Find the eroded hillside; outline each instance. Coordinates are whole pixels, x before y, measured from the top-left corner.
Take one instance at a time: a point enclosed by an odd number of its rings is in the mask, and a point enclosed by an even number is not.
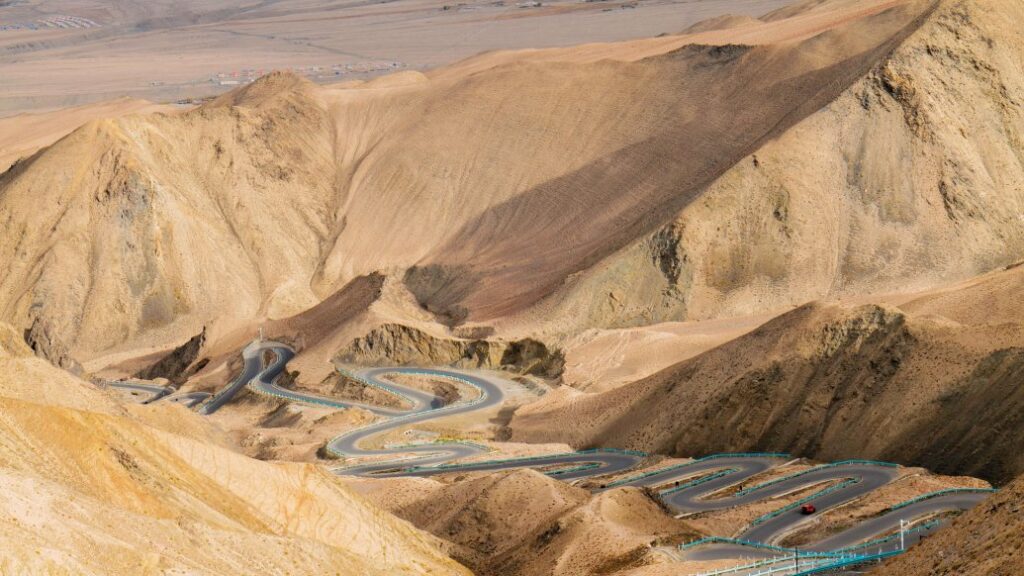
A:
[[[824,3],[732,28],[616,44],[484,55],[426,75],[408,71],[366,83],[320,88],[288,75],[276,74],[185,114],[137,116],[92,122],[0,176],[0,219],[9,231],[0,244],[0,260],[9,271],[0,282],[0,316],[22,327],[43,316],[79,358],[125,344],[169,346],[191,337],[214,318],[242,323],[290,316],[314,306],[356,279],[381,270],[398,279],[441,324],[493,325],[512,336],[535,330],[565,334],[590,326],[615,326],[761,310],[837,292],[934,283],[994,267],[1020,247],[1012,214],[1020,199],[1014,148],[1021,118],[1013,94],[1019,75],[1017,31],[995,21],[1019,8],[1002,0],[945,2]],[[976,104],[970,109],[942,105],[952,89]],[[856,152],[876,137],[891,143],[893,150]],[[848,131],[858,135],[848,151],[828,143]],[[976,125],[953,147],[948,126]],[[1007,165],[999,179],[988,174],[982,158]],[[1006,64],[990,70],[962,65],[973,61]],[[933,79],[948,72],[958,75],[954,86]],[[950,26],[962,21],[971,34],[954,35]],[[920,186],[898,178],[920,172]]]
[[[910,299],[899,308],[885,305],[808,304],[776,318],[745,335],[637,382],[600,394],[556,393],[518,411],[512,422],[513,439],[525,441],[567,441],[578,447],[617,446],[663,453],[690,454],[755,450],[780,451],[826,459],[873,458],[918,464],[945,473],[969,474],[1003,482],[1024,471],[1024,461],[1014,447],[1024,435],[1019,403],[1024,327],[1018,315],[966,317],[971,309],[1013,299],[1024,274],[1019,266],[945,291]]]
[[[663,539],[679,541],[694,539],[700,534],[684,521],[673,519],[665,509],[639,489],[629,488],[595,495],[532,470],[514,470],[455,479],[449,484],[425,480],[361,481],[355,487],[397,515],[434,534],[451,542],[453,556],[483,575],[539,576],[544,575],[573,576],[580,574],[617,574],[629,568],[654,562],[650,544]],[[411,499],[395,498],[395,493],[415,494]]]
[[[182,408],[122,406],[96,388],[34,357],[9,327],[0,325],[0,438],[0,483],[4,496],[0,501],[0,572],[7,574],[327,574],[469,574],[443,554],[432,537],[363,501],[326,472],[310,465],[268,464],[232,452],[224,435],[206,421]]]

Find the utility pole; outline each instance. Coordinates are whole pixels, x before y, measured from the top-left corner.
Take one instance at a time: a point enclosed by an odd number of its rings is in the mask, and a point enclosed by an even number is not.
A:
[[[799,548],[795,546],[794,551],[794,570],[795,572],[799,572]]]
[[[259,328],[259,342],[263,343],[264,337],[263,329],[262,325]]]

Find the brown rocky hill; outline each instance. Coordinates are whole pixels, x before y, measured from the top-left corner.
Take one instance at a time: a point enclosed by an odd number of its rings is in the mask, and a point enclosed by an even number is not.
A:
[[[1019,314],[969,315],[985,306],[995,312],[1015,301],[1024,277],[1024,269],[1017,267],[950,289],[905,299],[900,308],[889,305],[809,304],[775,318],[750,333],[637,382],[599,394],[557,393],[519,410],[511,424],[515,441],[566,441],[578,447],[613,446],[684,455],[729,451],[768,450],[824,459],[873,458],[923,465],[940,472],[975,475],[1003,483],[1024,471],[1024,461],[1016,447],[1024,437],[1019,381],[1024,377],[1024,327]]]
[[[829,294],[941,283],[993,268],[1020,253],[1019,203],[1020,31],[1009,25],[1020,5],[1005,0],[925,2],[830,2],[805,7],[761,24],[681,36],[553,50],[490,53],[428,74],[406,72],[362,84],[319,88],[286,74],[273,75],[185,114],[126,117],[92,122],[0,175],[0,219],[7,232],[0,241],[0,317],[26,328],[40,316],[80,360],[125,343],[163,346],[183,342],[216,317],[246,322],[291,316],[324,300],[356,278],[382,270],[402,280],[418,301],[445,323],[493,324],[501,331],[569,333],[588,326],[616,326],[762,310]]]

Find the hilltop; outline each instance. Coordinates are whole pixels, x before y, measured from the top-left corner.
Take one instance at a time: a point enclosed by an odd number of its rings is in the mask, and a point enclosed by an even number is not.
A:
[[[486,54],[428,74],[324,88],[287,74],[275,74],[184,114],[131,116],[91,122],[0,176],[0,219],[12,224],[0,247],[0,259],[10,272],[0,286],[0,316],[21,327],[41,317],[81,360],[126,347],[168,346],[186,340],[215,318],[237,327],[301,313],[365,275],[383,271],[435,325],[511,337],[540,334],[556,342],[581,330],[755,313],[826,296],[932,286],[976,275],[1010,261],[1020,248],[1012,150],[1020,115],[1015,102],[1017,33],[995,20],[1014,7],[995,0],[985,4],[946,2],[824,3],[738,29],[562,49]],[[998,68],[964,68],[963,61],[1007,62]],[[975,32],[956,38],[949,29],[955,21]],[[868,141],[886,141],[895,149],[875,153]],[[989,172],[992,158],[1005,158],[1006,171]],[[421,322],[416,313],[401,312],[391,320]],[[966,123],[1002,129],[959,131]],[[854,134],[838,149],[839,134]]]

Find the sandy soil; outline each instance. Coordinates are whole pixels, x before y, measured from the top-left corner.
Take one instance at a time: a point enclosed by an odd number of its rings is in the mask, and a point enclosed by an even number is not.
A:
[[[619,566],[648,562],[648,543],[672,535],[683,539],[695,534],[684,522],[674,520],[637,489],[618,490],[596,496],[531,470],[516,470],[489,474],[469,474],[458,482],[447,484],[432,480],[352,481],[356,489],[400,516],[452,543],[452,554],[475,569],[478,574],[556,574],[611,573]]]
[[[878,574],[889,576],[949,576],[954,575],[973,576],[1020,573],[1024,566],[1024,556],[1020,544],[1024,528],[1020,511],[1024,494],[1024,480],[1018,478],[982,503],[953,522],[950,526],[911,549],[908,553],[885,564],[877,570]]]
[[[443,399],[446,405],[460,401],[468,401],[479,397],[480,393],[478,389],[462,382],[445,379],[403,374],[388,374],[387,379],[398,384],[412,388],[435,394]]]
[[[155,112],[172,113],[177,109],[170,106],[157,105],[144,100],[127,98],[49,112],[29,113],[0,119],[0,173],[7,170],[15,161],[30,156],[41,148],[48,146],[90,120],[123,116],[127,114],[146,114]]]
[[[386,322],[415,326],[436,336],[537,337],[566,347],[568,384],[527,405],[420,425],[380,440],[387,444],[441,437],[490,441],[511,431],[513,444],[494,443],[498,454],[528,454],[601,444],[683,455],[740,450],[779,450],[828,460],[872,456],[1005,482],[1024,470],[1017,440],[1024,431],[1024,319],[1017,304],[1024,268],[1003,268],[1024,254],[1021,136],[1024,132],[1021,3],[1010,0],[805,2],[758,19],[729,16],[690,28],[697,13],[760,12],[774,2],[709,1],[687,12],[672,2],[553,4],[531,8],[470,4],[449,7],[418,0],[352,7],[306,3],[211,10],[201,3],[65,4],[101,24],[87,29],[0,32],[1,113],[133,93],[175,98],[223,91],[209,63],[230,68],[361,62],[408,69],[364,82],[276,73],[192,109],[168,114],[133,100],[0,121],[0,163],[33,154],[0,174],[0,319],[5,320],[0,424],[10,432],[0,456],[4,501],[0,537],[12,544],[0,572],[90,572],[98,558],[126,558],[110,572],[200,570],[230,573],[336,565],[357,573],[461,573],[439,546],[486,574],[615,573],[666,561],[652,546],[699,531],[670,517],[639,490],[615,490],[592,497],[531,471],[393,484],[397,511],[447,543],[380,512],[315,467],[259,462],[225,448],[235,444],[256,458],[312,461],[327,438],[371,419],[361,411],[334,413],[247,397],[208,420],[174,407],[127,407],[10,344],[39,316],[89,369],[122,374],[208,327],[207,366],[186,387],[215,390],[237,370],[237,350],[260,329],[298,347],[296,385],[315,387],[332,369],[330,359],[354,338]],[[1001,508],[1017,510],[1012,489],[1001,502],[967,515],[944,544],[973,559],[988,544],[1009,549],[1017,532]],[[964,480],[921,476],[822,518],[828,532],[910,493]],[[730,533],[782,500],[693,519],[703,530]],[[578,42],[576,35],[617,42],[484,54],[424,73],[411,69],[490,49]],[[44,0],[2,7],[4,18],[34,19],[50,8]],[[984,558],[992,571],[1015,565],[1015,551]],[[378,37],[389,32],[408,40],[382,56]],[[460,32],[477,34],[461,49],[439,50]],[[138,535],[169,534],[159,555]],[[528,496],[549,504],[540,511],[512,507]],[[390,485],[358,485],[380,503]],[[931,559],[949,573],[961,567],[939,554]],[[990,515],[1005,523],[999,534],[983,523]]]
[[[757,16],[784,5],[787,0],[715,0],[698,2],[663,0],[622,1],[587,3],[553,0],[540,7],[526,7],[515,2],[411,0],[393,3],[341,4],[319,1],[257,6],[235,0],[212,5],[200,2],[140,2],[131,0],[103,3],[80,0],[58,2],[45,0],[0,7],[3,23],[29,22],[57,13],[90,18],[100,26],[95,28],[34,31],[0,31],[0,76],[5,77],[5,92],[0,98],[0,115],[31,109],[73,105],[124,95],[160,101],[171,101],[220,93],[260,72],[294,67],[320,83],[378,75],[397,66],[406,70],[434,67],[490,50],[574,45],[585,42],[621,40],[677,32],[702,19],[729,12]]]
[[[326,472],[309,465],[263,463],[226,449],[224,438],[210,422],[180,407],[123,406],[94,386],[36,359],[9,327],[0,325],[0,408],[0,425],[5,441],[0,449],[0,512],[1,572],[12,574],[133,574],[318,573],[327,564],[345,572],[365,574],[469,574],[442,553],[435,539],[367,503]]]
[[[320,88],[290,75],[275,75],[193,110],[172,116],[150,115],[92,122],[3,177],[0,217],[23,223],[0,248],[0,255],[11,270],[0,289],[4,316],[21,325],[33,313],[33,293],[55,294],[44,311],[73,352],[86,361],[123,350],[174,344],[209,325],[212,335],[251,334],[258,324],[303,313],[329,318],[335,297],[364,293],[372,303],[375,282],[403,283],[419,311],[434,315],[438,323],[495,323],[508,316],[504,330],[573,332],[583,329],[751,312],[715,300],[726,287],[710,276],[688,289],[685,276],[673,273],[672,255],[634,257],[616,281],[642,282],[650,288],[635,292],[597,280],[619,256],[677,241],[657,230],[698,199],[705,187],[766,142],[819,109],[871,69],[877,59],[916,27],[923,5],[871,2],[817,8],[762,24],[754,48],[708,48],[692,42],[733,42],[729,30],[560,49],[489,53],[425,75],[410,71],[372,81]],[[350,313],[307,342],[319,361],[341,348],[371,316]],[[782,289],[783,301],[805,298],[836,276],[816,274],[814,291],[801,282]],[[750,111],[732,128],[735,138],[707,138],[721,132],[715,121],[739,109]],[[675,160],[662,171],[647,170],[644,159],[666,154]],[[685,142],[706,142],[686,157],[670,154]],[[419,319],[405,307],[393,307],[405,321]],[[522,96],[513,101],[501,96],[513,84]],[[755,275],[735,278],[756,291]],[[544,133],[529,127],[558,118]],[[112,248],[127,242],[138,249],[122,253]],[[410,165],[438,166],[437,170],[407,171]],[[776,309],[775,297],[753,307]],[[307,330],[315,333],[317,320],[307,315]],[[448,142],[441,157],[436,142]],[[680,119],[668,127],[662,117]]]
[[[363,426],[374,421],[374,415],[362,410],[337,410],[284,402],[243,391],[237,400],[217,411],[210,419],[227,432],[246,455],[263,460],[280,460],[302,462],[323,462],[327,455],[320,450],[329,440],[346,431]]]
[[[601,392],[648,376],[672,364],[697,355],[746,333],[768,320],[771,315],[758,315],[705,321],[655,324],[650,326],[612,330],[592,330],[575,337],[566,344],[566,367],[563,379],[566,384],[587,392]]]

